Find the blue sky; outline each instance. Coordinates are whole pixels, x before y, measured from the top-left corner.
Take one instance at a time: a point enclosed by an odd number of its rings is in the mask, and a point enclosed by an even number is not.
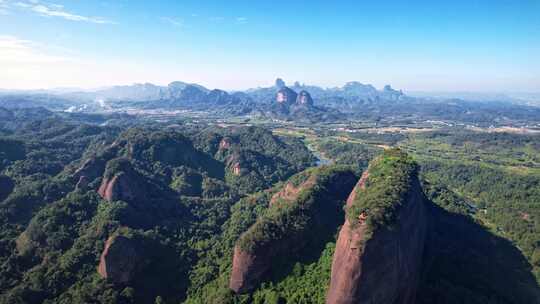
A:
[[[387,83],[406,91],[480,91],[489,92],[540,91],[540,0],[528,1],[250,1],[140,1],[132,0],[82,1],[0,0],[0,88],[45,88],[70,86],[91,87],[140,82],[163,84],[176,80],[199,83],[212,88],[241,89],[272,84],[275,77],[325,86],[335,86],[354,80],[380,87]]]

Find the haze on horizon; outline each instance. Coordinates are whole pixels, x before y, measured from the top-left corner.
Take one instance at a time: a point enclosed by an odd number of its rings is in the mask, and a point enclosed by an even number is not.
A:
[[[372,84],[379,88],[386,84],[409,91],[439,91],[534,92],[540,90],[540,1],[455,1],[444,3],[421,1],[304,1],[276,1],[269,3],[242,1],[227,3],[220,1],[130,1],[124,0],[84,1],[0,0],[0,89],[27,89],[65,87],[80,87],[85,88],[147,82],[163,85],[176,80],[198,83],[208,87],[232,90],[271,85],[276,76],[282,77],[289,82],[297,81],[328,87],[338,86],[353,80]]]

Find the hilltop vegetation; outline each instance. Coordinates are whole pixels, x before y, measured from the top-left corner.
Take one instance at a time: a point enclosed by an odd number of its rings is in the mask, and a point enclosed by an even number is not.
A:
[[[398,149],[390,149],[383,152],[382,155],[371,162],[367,170],[368,174],[364,187],[357,188],[356,199],[347,210],[347,216],[350,222],[354,224],[358,222],[358,218],[362,214],[367,217],[367,223],[370,232],[382,227],[390,227],[397,221],[397,211],[406,199],[414,178],[416,178],[417,165],[410,156]]]
[[[129,121],[120,116],[75,114],[21,109],[4,113],[18,119],[0,125],[0,303],[324,303],[329,283],[337,233],[346,215],[355,221],[365,210],[370,229],[392,228],[398,218],[396,214],[413,177],[419,176],[430,207],[428,228],[419,293],[424,303],[452,303],[453,298],[465,303],[532,303],[538,289],[540,262],[539,215],[538,136],[480,133],[462,129],[447,129],[413,134],[401,133],[344,132],[322,127],[315,132],[288,137],[273,134],[270,127],[217,125],[183,120],[165,123],[136,119]],[[236,247],[251,252],[270,252],[272,269],[246,292],[236,293],[229,287]],[[344,211],[343,205],[354,184],[370,162],[366,189],[357,189],[358,202]],[[107,279],[97,269],[102,262],[128,266],[119,278],[111,271]],[[318,159],[306,148],[307,144],[332,164],[315,168]],[[105,255],[107,246],[126,253],[124,261]],[[385,149],[397,145],[401,149]]]
[[[247,130],[216,130],[155,131],[151,129],[121,129],[114,127],[99,127],[71,123],[60,119],[54,123],[35,121],[0,140],[11,145],[2,145],[3,184],[14,184],[2,194],[0,207],[2,231],[1,238],[1,301],[7,303],[39,303],[47,299],[57,302],[86,302],[91,299],[101,302],[153,302],[157,296],[166,301],[180,302],[184,297],[189,280],[188,270],[198,259],[201,243],[213,235],[220,234],[221,226],[229,216],[231,206],[246,192],[250,193],[284,179],[311,164],[314,158],[301,143],[274,137],[270,132],[255,128]],[[119,286],[101,279],[96,270],[107,237],[120,232],[124,235],[135,235],[141,256],[146,262],[140,266],[128,286]],[[106,200],[96,193],[100,183],[121,175],[130,181],[127,188],[115,188],[122,200]],[[236,153],[240,155],[255,153],[259,157],[252,159],[239,159],[240,164],[259,174],[232,173],[227,160]],[[226,136],[235,142],[229,152],[219,148],[220,140]],[[283,165],[267,168],[268,164],[260,160]],[[236,187],[238,178],[242,180],[242,187]],[[126,196],[125,190],[136,196]],[[213,134],[207,142],[208,134]]]

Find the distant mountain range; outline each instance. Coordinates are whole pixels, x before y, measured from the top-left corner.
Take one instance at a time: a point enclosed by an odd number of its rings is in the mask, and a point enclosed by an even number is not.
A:
[[[540,108],[532,107],[534,98],[527,101],[497,96],[493,97],[462,99],[447,95],[431,97],[421,94],[414,96],[407,95],[386,84],[381,91],[371,85],[357,82],[349,82],[341,87],[327,88],[297,83],[288,86],[282,79],[278,78],[273,86],[233,92],[217,89],[209,89],[197,84],[175,81],[166,86],[160,86],[149,83],[107,87],[93,90],[71,90],[67,89],[24,91],[0,91],[0,107],[12,108],[44,107],[53,111],[76,112],[121,112],[127,110],[189,110],[213,113],[219,116],[254,116],[270,119],[312,122],[329,121],[345,121],[350,119],[376,121],[389,118],[400,121],[431,120],[447,120],[486,124],[498,123],[511,124],[535,121],[540,117]]]
[[[350,82],[341,87],[327,89],[315,86],[303,85],[297,82],[289,88],[282,79],[278,78],[274,86],[237,92],[229,92],[217,89],[211,90],[200,85],[176,81],[166,86],[160,86],[149,83],[107,87],[94,90],[69,90],[5,91],[0,96],[3,105],[9,107],[21,107],[44,106],[51,109],[73,112],[82,112],[106,110],[120,110],[127,107],[145,109],[185,109],[205,111],[209,110],[223,112],[230,115],[242,115],[246,114],[259,115],[282,120],[332,120],[343,118],[342,110],[353,109],[358,103],[367,102],[394,102],[408,99],[401,91],[394,90],[388,85],[382,90],[378,90],[371,85],[367,85],[356,82]]]
[[[0,90],[0,95],[40,95],[62,97],[70,100],[87,101],[102,101],[106,102],[121,101],[134,101],[180,100],[197,96],[202,99],[208,93],[210,99],[221,98],[230,99],[226,96],[231,94],[234,98],[243,99],[250,98],[253,102],[262,103],[270,103],[278,90],[287,87],[297,92],[306,91],[313,97],[316,104],[320,99],[331,100],[347,99],[384,100],[407,100],[416,99],[437,100],[460,99],[470,101],[489,102],[494,101],[530,105],[540,105],[540,93],[528,92],[503,93],[459,92],[435,92],[413,91],[406,95],[400,90],[395,90],[389,85],[385,85],[381,91],[370,84],[365,84],[355,81],[348,82],[341,87],[325,88],[313,85],[302,84],[297,81],[288,86],[281,78],[277,78],[274,86],[254,88],[241,91],[228,92],[224,90],[216,89],[212,90],[198,84],[175,81],[165,86],[156,85],[151,83],[137,83],[130,85],[120,85],[93,89],[63,88],[32,90]]]
[[[500,93],[478,92],[469,92],[465,91],[461,92],[433,92],[413,91],[408,94],[414,97],[420,98],[444,100],[447,99],[460,99],[472,101],[487,102],[491,102],[495,101],[502,102],[506,102],[525,105],[536,106],[540,106],[540,92],[535,93],[533,92],[514,92]]]
[[[277,78],[275,86],[270,87],[250,89],[244,91],[228,93],[227,91],[217,89],[211,90],[201,85],[177,81],[173,82],[166,86],[160,86],[149,83],[115,86],[91,90],[73,89],[29,90],[6,90],[0,91],[1,94],[53,95],[70,99],[92,101],[100,100],[107,101],[140,101],[173,100],[197,97],[201,97],[205,94],[215,97],[219,94],[222,98],[228,95],[242,97],[248,96],[255,102],[270,102],[277,90],[287,87],[283,79]],[[307,91],[315,98],[338,97],[348,98],[351,97],[369,98],[373,99],[378,98],[382,99],[397,100],[404,96],[403,92],[392,89],[390,85],[386,85],[382,90],[378,90],[370,84],[364,84],[357,82],[352,82],[346,83],[343,87],[329,88],[324,88],[316,86],[306,85],[295,82],[290,88],[296,91]]]

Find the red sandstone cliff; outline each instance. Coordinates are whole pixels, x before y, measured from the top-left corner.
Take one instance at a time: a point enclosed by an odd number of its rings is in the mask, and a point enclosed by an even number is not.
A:
[[[146,192],[146,184],[140,175],[132,166],[128,160],[124,159],[115,159],[107,163],[107,169],[103,177],[102,182],[98,190],[98,194],[104,199],[110,201],[121,200],[125,201],[144,200]]]
[[[236,293],[243,293],[251,290],[257,287],[263,277],[272,266],[272,258],[285,248],[279,244],[273,244],[273,246],[268,246],[263,249],[255,252],[243,250],[239,245],[235,246],[234,250],[232,271],[228,287]]]
[[[352,172],[346,171],[332,173],[331,177],[322,182],[315,173],[298,187],[288,184],[277,194],[270,207],[275,209],[274,215],[259,218],[255,224],[241,236],[234,249],[233,264],[229,284],[230,289],[237,293],[244,293],[257,287],[267,276],[271,272],[273,267],[282,267],[281,263],[310,245],[321,242],[325,243],[334,236],[335,230],[341,221],[343,203],[356,182],[356,178]]]
[[[271,206],[280,201],[281,200],[287,201],[291,201],[295,200],[298,196],[301,190],[313,186],[316,180],[315,176],[312,176],[296,187],[292,182],[288,182],[281,190],[273,195],[270,201],[269,205]]]
[[[98,268],[98,272],[102,278],[105,278],[116,283],[125,283],[130,281],[134,276],[139,267],[141,257],[137,247],[134,241],[124,236],[111,236],[106,242],[104,250],[101,255]]]
[[[313,106],[313,100],[311,96],[307,91],[303,90],[299,92],[297,97],[296,104],[301,105]]]
[[[102,182],[98,191],[99,195],[104,199],[110,201],[121,200],[128,201],[136,199],[143,194],[138,194],[138,190],[135,184],[130,183],[130,178],[125,174],[118,174],[110,178],[104,178]]]
[[[426,227],[426,219],[424,213],[424,205],[425,199],[418,180],[414,178],[412,187],[408,192],[406,201],[400,208],[396,225],[393,229],[383,228],[375,230],[369,239],[366,232],[367,223],[361,220],[353,227],[347,218],[339,234],[333,259],[330,285],[327,295],[326,303],[331,304],[375,303],[398,304],[415,303],[415,296],[420,273]],[[355,187],[363,187],[369,177],[365,174]],[[356,198],[356,188],[346,202],[349,207]]]
[[[291,89],[287,87],[282,87],[276,94],[276,100],[278,104],[282,104],[289,105],[295,103],[298,95],[296,92]]]

